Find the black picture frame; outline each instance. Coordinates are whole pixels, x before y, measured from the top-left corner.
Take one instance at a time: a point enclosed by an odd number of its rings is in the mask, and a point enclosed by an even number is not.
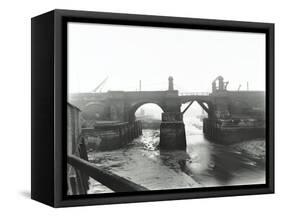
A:
[[[263,23],[217,20],[143,15],[65,10],[54,10],[39,16],[32,18],[31,40],[32,102],[32,120],[31,169],[32,174],[31,181],[31,198],[54,207],[61,207],[118,203],[168,200],[198,198],[230,196],[274,193],[274,23]],[[231,31],[265,33],[266,37],[266,184],[256,185],[199,188],[189,189],[134,192],[94,195],[66,196],[66,167],[67,163],[66,148],[66,137],[67,75],[67,43],[66,36],[67,32],[66,25],[69,21],[76,22],[130,25],[179,28]]]

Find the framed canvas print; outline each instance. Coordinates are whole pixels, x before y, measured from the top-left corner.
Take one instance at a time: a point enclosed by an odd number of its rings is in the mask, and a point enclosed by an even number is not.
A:
[[[274,193],[274,24],[264,23],[125,14],[62,10],[55,10],[32,19],[32,198],[55,207],[163,200],[242,195]]]

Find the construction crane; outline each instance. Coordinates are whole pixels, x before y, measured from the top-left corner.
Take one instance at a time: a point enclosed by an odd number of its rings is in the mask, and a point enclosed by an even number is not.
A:
[[[101,89],[104,85],[108,79],[108,75],[94,90],[92,92],[96,93],[100,88],[101,91]]]

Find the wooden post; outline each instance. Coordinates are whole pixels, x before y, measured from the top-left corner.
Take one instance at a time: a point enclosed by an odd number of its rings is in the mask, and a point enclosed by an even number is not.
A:
[[[89,188],[89,176],[87,176],[87,175],[83,173],[79,173],[79,170],[78,173],[78,177],[80,180],[82,186],[83,186],[83,190],[82,188],[80,190],[84,192],[85,193],[87,193],[87,191]],[[79,154],[82,159],[88,161],[88,157],[86,145],[85,146],[85,141],[84,137],[82,137],[81,142],[79,145]]]
[[[76,177],[72,176],[70,178],[69,176],[70,188],[71,186],[72,195],[77,195],[78,191],[77,193],[77,188]]]

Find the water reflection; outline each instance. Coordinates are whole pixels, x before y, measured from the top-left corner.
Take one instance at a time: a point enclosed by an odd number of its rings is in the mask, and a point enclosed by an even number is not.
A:
[[[193,136],[189,136],[188,152],[191,158],[190,162],[186,164],[185,171],[192,175],[198,181],[205,186],[216,186],[252,184],[260,184],[265,183],[265,158],[257,152],[249,152],[249,150],[243,148],[247,146],[252,147],[257,146],[265,148],[265,142],[262,140],[256,140],[230,145],[215,144],[205,139],[203,135],[197,135]]]

